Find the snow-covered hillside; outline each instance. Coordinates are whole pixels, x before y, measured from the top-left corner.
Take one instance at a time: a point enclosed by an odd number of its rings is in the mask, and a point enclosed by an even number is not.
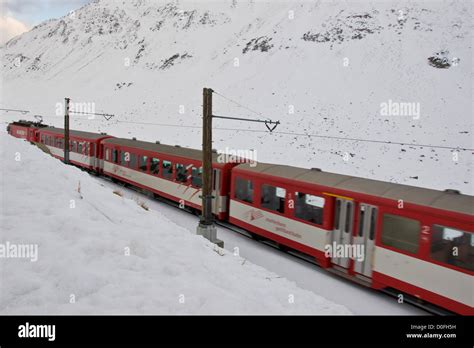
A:
[[[216,248],[210,242],[175,224],[157,211],[143,209],[140,199],[132,200],[121,197],[87,174],[74,167],[68,167],[26,142],[9,136],[3,130],[0,134],[1,153],[0,213],[0,256],[0,313],[55,314],[73,313],[88,314],[111,313],[196,314],[265,314],[269,313],[290,314],[298,313],[315,314],[351,314],[347,309],[310,292],[299,288],[293,283],[228,251]],[[5,258],[5,247],[25,245],[37,245],[37,256],[26,258]]]
[[[470,148],[474,146],[472,90],[473,73],[472,40],[472,1],[256,1],[248,0],[216,1],[98,0],[64,17],[45,22],[0,48],[2,79],[1,107],[31,110],[30,115],[4,114],[3,119],[31,118],[35,114],[44,115],[47,124],[62,125],[62,110],[57,108],[66,96],[79,103],[94,103],[95,111],[116,114],[112,120],[93,119],[77,115],[72,122],[72,128],[106,132],[110,134],[195,147],[201,146],[200,130],[202,87],[209,87],[262,115],[260,116],[215,94],[214,105],[215,114],[245,117],[264,117],[282,121],[274,134],[265,133],[264,125],[215,120],[215,148],[256,149],[259,161],[289,164],[437,189],[457,189],[464,193],[473,194],[472,151],[419,147],[360,142],[301,135],[305,134]],[[392,103],[415,103],[420,114],[406,116],[386,115],[380,105]]]

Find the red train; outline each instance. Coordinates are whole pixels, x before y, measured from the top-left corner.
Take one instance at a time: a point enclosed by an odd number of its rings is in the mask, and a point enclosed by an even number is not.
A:
[[[216,154],[213,159],[213,212],[217,218],[242,228],[259,237],[274,241],[283,247],[295,250],[314,258],[322,267],[375,289],[393,289],[459,314],[474,315],[474,197],[452,190],[440,191],[324,172],[318,169],[306,169],[280,165],[260,163],[254,166],[250,164],[220,163]],[[201,206],[200,194],[201,180],[201,151],[181,147],[113,137],[105,134],[70,131],[71,162],[85,169],[140,188],[199,211]],[[22,121],[8,125],[9,134],[44,146],[54,157],[63,158],[63,130]]]

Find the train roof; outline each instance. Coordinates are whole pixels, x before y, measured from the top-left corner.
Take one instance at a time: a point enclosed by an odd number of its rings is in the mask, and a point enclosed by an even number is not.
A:
[[[183,147],[149,142],[138,140],[122,138],[111,138],[103,141],[103,143],[113,144],[125,146],[149,151],[160,153],[164,153],[179,157],[188,158],[195,160],[202,161],[202,151],[195,149]],[[218,163],[218,154],[215,152],[213,152],[213,162]]]
[[[434,208],[452,211],[464,214],[474,215],[474,196],[465,195],[451,190],[443,191],[381,181],[325,172],[318,169],[308,169],[296,167],[263,163],[259,163],[253,167],[249,164],[240,164],[236,168],[240,170],[255,173],[259,173],[294,180],[311,184],[316,184],[333,188],[355,192],[395,200],[402,200],[407,203],[411,203]]]
[[[12,125],[25,127],[38,128],[43,128],[48,127],[48,126],[39,122],[24,120],[20,120],[18,121],[14,121],[9,124]]]
[[[70,130],[70,136],[76,137],[85,138],[93,140],[97,140],[108,136],[107,134],[103,133],[98,133],[88,132],[82,131]],[[46,131],[52,133],[63,135],[64,135],[64,129],[60,128],[52,127],[46,127],[41,129],[41,131]]]

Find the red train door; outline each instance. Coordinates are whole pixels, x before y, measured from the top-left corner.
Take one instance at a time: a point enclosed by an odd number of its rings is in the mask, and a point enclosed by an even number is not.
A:
[[[28,131],[28,135],[27,139],[31,142],[34,142],[35,140],[35,130],[33,129],[29,129]]]
[[[371,278],[372,274],[374,249],[375,247],[375,231],[378,211],[377,207],[363,203],[360,203],[358,211],[358,224],[357,235],[354,236],[354,244],[356,247],[357,254],[354,258],[354,271],[367,277]]]
[[[339,253],[338,250],[348,250],[352,244],[352,240],[354,216],[354,201],[340,197],[337,197],[335,201],[335,215],[333,235],[332,239],[333,251],[332,262],[335,264],[345,268],[348,268],[350,264],[350,255],[348,255],[343,252]],[[339,254],[344,254],[343,257]]]

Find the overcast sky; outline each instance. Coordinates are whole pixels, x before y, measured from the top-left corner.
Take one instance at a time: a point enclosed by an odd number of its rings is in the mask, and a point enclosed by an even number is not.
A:
[[[26,31],[45,20],[60,17],[66,14],[70,11],[78,8],[92,0],[0,0],[0,45],[4,43],[13,37]]]

